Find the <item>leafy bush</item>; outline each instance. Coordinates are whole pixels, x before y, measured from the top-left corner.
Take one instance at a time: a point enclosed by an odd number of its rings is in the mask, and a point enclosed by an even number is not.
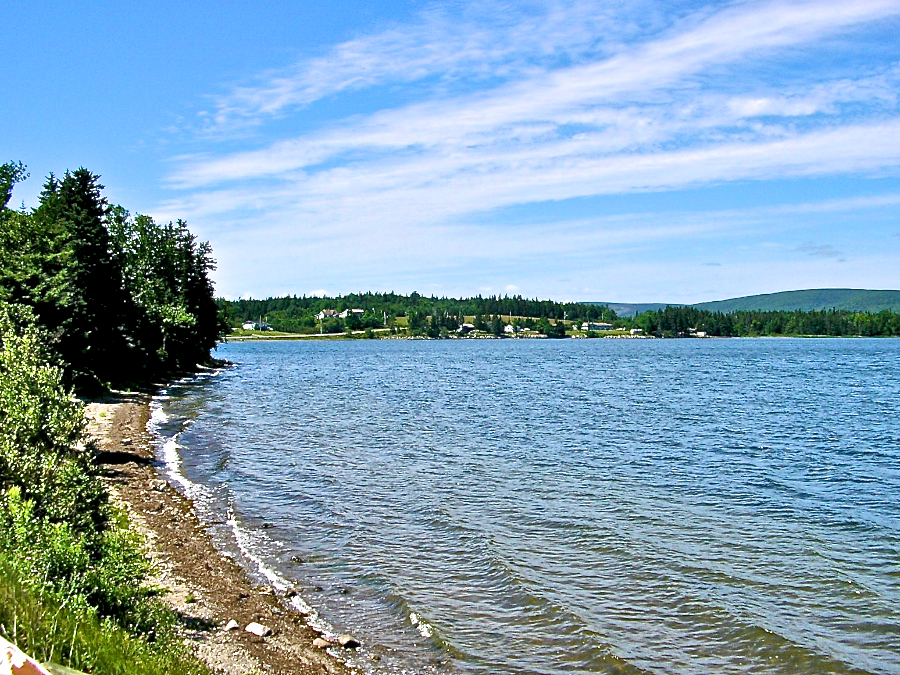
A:
[[[188,658],[174,630],[174,617],[153,596],[155,591],[144,583],[150,566],[136,537],[128,528],[123,516],[111,506],[99,476],[92,446],[85,443],[85,423],[82,406],[63,389],[61,369],[51,365],[42,335],[27,309],[0,303],[0,601],[0,631],[41,658],[62,658],[71,666],[100,673],[202,672],[196,662]],[[143,670],[131,661],[154,665]]]

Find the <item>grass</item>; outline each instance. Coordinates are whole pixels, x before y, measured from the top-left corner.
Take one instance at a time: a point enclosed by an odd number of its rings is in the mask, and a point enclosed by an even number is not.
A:
[[[39,661],[59,663],[68,667],[100,675],[155,675],[159,673],[181,673],[185,675],[208,675],[209,671],[181,642],[171,625],[158,634],[140,637],[131,635],[108,620],[100,619],[94,611],[76,598],[67,598],[44,589],[35,589],[4,556],[0,556],[0,634]]]

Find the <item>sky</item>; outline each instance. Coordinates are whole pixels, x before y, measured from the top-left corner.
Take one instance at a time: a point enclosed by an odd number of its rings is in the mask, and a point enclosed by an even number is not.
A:
[[[171,2],[86,2],[16,3],[5,8],[0,33],[6,56],[0,79],[0,161],[24,161],[32,176],[15,190],[13,204],[33,208],[46,175],[83,166],[100,175],[109,201],[164,222],[180,218],[214,249],[216,293],[228,298],[386,291],[444,296],[513,295],[571,301],[690,303],[805,288],[900,289],[900,0],[693,2],[677,0],[415,1]]]

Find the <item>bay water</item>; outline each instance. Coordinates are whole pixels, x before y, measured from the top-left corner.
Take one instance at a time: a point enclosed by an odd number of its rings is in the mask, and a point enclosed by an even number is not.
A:
[[[225,343],[217,354],[235,366],[173,384],[154,399],[151,425],[170,478],[195,502],[217,545],[263,582],[301,593],[292,601],[328,634],[353,633],[364,645],[351,659],[362,672],[507,674],[622,673],[695,674],[900,673],[900,340],[878,339],[327,341]]]

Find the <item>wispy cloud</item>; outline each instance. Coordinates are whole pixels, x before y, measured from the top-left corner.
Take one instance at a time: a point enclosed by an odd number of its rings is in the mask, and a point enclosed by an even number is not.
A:
[[[842,3],[798,2],[740,3],[716,12],[702,11],[683,17],[672,11],[664,14],[655,2],[607,3],[536,3],[528,9],[491,1],[463,6],[461,15],[452,15],[442,6],[432,6],[415,22],[345,42],[318,58],[304,60],[287,69],[262,74],[256,84],[245,84],[215,98],[213,109],[203,113],[213,131],[222,131],[233,125],[254,124],[336,94],[387,84],[429,81],[425,86],[442,95],[454,92],[453,82],[487,85],[538,79],[549,87],[544,98],[560,103],[593,98],[600,85],[603,96],[665,85],[712,64],[721,65],[753,52],[803,43],[853,25],[898,13],[896,0]],[[747,101],[748,113],[769,108],[765,101]],[[642,37],[648,40],[633,49],[623,46]],[[808,105],[795,101],[794,110],[808,109]]]
[[[653,2],[564,3],[560,2],[527,4],[514,8],[504,2],[487,0],[466,5],[438,5],[429,6],[415,21],[343,42],[319,57],[305,59],[288,68],[262,73],[255,82],[245,83],[213,99],[213,108],[202,113],[209,133],[220,133],[236,127],[254,126],[268,119],[335,95],[385,85],[430,81],[428,86],[441,93],[476,84],[495,84],[546,68],[600,54],[610,49],[604,36],[614,36],[618,42],[639,30],[662,20],[662,12],[654,11]],[[640,15],[641,21],[633,21],[633,15]],[[621,16],[627,8],[630,16]]]
[[[797,251],[805,253],[813,257],[820,258],[841,258],[844,254],[830,245],[826,244],[816,244],[811,242],[807,242],[797,247]]]
[[[553,241],[546,233],[506,229],[484,239],[485,230],[467,224],[472,216],[513,206],[594,196],[671,190],[729,182],[859,173],[877,175],[900,167],[900,66],[880,63],[854,74],[822,68],[812,76],[745,76],[776,61],[815,53],[820,40],[899,20],[900,0],[829,2],[739,2],[680,13],[648,0],[639,3],[535,2],[525,8],[494,2],[466,5],[456,14],[434,5],[413,22],[356,38],[285,70],[266,73],[216,99],[206,118],[206,133],[225,139],[231,130],[283,118],[278,129],[290,127],[290,114],[318,102],[388,85],[398,89],[397,103],[360,108],[355,115],[322,120],[310,131],[261,143],[259,148],[222,153],[212,141],[206,154],[174,158],[169,184],[180,192],[162,210],[197,221],[215,222],[220,233],[253,227],[253,236],[313,257],[343,245],[391,256],[390,249],[422,252],[421,242],[441,242],[440,250],[479,260],[503,239],[505,248],[526,256]],[[595,222],[582,228],[556,223],[552,229],[570,251],[579,237],[610,242],[669,236],[683,226],[600,227]],[[827,211],[885,206],[893,195],[780,207]],[[821,247],[803,252],[821,257],[840,257]]]

